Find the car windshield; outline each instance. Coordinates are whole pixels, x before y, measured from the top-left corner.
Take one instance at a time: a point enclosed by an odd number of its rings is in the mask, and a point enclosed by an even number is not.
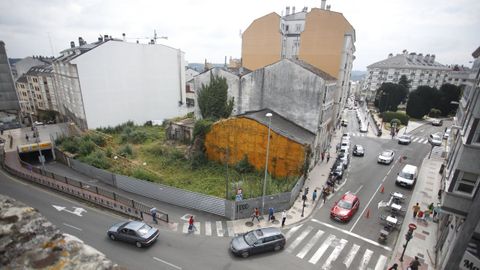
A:
[[[386,157],[390,157],[392,154],[392,152],[388,151],[384,151],[384,153],[383,151],[381,155]]]
[[[440,137],[437,135],[432,135],[432,139],[435,140],[440,140]]]
[[[352,207],[352,206],[351,202],[346,201],[342,200],[340,200],[337,205],[339,207],[345,209],[351,209]]]
[[[357,151],[363,151],[363,147],[361,146],[357,146]]]
[[[400,172],[399,176],[406,179],[412,180],[414,176],[413,174],[405,172]]]
[[[243,236],[246,243],[251,246],[255,243],[258,239],[254,233],[255,232],[250,232],[248,233]]]
[[[399,138],[404,139],[410,139],[410,136],[406,135],[403,135]]]
[[[150,227],[150,226],[146,224],[144,225],[137,231],[140,236],[145,236],[152,227]]]

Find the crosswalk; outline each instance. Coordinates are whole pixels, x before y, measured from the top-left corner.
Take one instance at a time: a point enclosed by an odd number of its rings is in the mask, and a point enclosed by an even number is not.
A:
[[[412,143],[428,144],[428,138],[426,137],[412,136]],[[349,134],[353,137],[365,137],[369,136],[367,133],[352,132]],[[371,137],[374,135],[370,136],[370,138]]]
[[[220,237],[235,237],[233,221],[205,221],[203,222],[194,222],[195,229],[193,233],[196,235],[200,235]],[[189,225],[188,221],[183,223],[173,223],[171,230],[179,232],[185,234],[189,234],[188,229]]]
[[[362,270],[367,269],[382,270],[386,268],[387,258],[384,254],[377,254],[368,248],[355,243],[351,243],[346,239],[313,227],[308,225],[301,224],[290,229],[284,234],[287,239],[287,244],[285,251],[294,255],[299,259],[306,260],[311,264],[318,265],[320,269],[328,270],[333,269],[355,269]]]

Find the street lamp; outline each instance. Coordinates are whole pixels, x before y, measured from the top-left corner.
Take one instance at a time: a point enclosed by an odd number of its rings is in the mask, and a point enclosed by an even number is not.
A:
[[[413,236],[413,231],[418,227],[415,224],[411,223],[407,226],[409,227],[409,231],[405,234],[406,243],[403,246],[404,249],[403,250],[401,256],[399,260],[401,262],[403,262],[403,257],[407,247],[409,241],[411,240]]]
[[[265,173],[263,185],[262,202],[262,213],[264,213],[265,198],[266,188],[267,177],[268,171],[268,167],[269,151],[270,137],[271,121],[272,113],[267,113],[266,116],[268,119],[268,129],[267,148],[266,156],[265,169]]]

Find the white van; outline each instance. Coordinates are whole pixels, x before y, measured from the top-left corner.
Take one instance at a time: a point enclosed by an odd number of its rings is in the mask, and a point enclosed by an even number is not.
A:
[[[396,184],[399,185],[412,188],[415,184],[417,177],[418,170],[417,167],[409,164],[408,164],[404,166],[404,167],[398,175],[396,180]]]

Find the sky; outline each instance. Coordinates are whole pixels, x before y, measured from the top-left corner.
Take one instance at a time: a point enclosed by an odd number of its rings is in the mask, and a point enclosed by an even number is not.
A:
[[[190,63],[202,63],[206,60],[211,63],[223,63],[225,58],[241,58],[241,32],[247,28],[253,20],[273,12],[281,15],[285,13],[285,6],[295,7],[297,12],[305,8],[320,7],[322,1],[249,0],[236,1],[226,0],[178,0],[174,1],[134,0],[0,0],[0,39],[6,43],[7,55],[11,58],[21,58],[34,55],[58,56],[60,51],[69,48],[70,41],[78,42],[78,36],[89,42],[95,42],[99,35],[109,35],[116,38],[122,38],[122,33],[126,34],[127,41],[146,43],[152,38],[155,29],[159,37],[165,36],[169,39],[158,39],[158,43],[181,49],[185,54],[186,61]],[[459,64],[471,67],[472,52],[480,46],[480,0],[327,0],[327,5],[331,5],[331,10],[342,13],[356,30],[356,49],[353,70],[366,70],[366,66],[387,58],[389,53],[398,54],[405,49],[411,52],[436,55],[436,60],[442,64]]]

